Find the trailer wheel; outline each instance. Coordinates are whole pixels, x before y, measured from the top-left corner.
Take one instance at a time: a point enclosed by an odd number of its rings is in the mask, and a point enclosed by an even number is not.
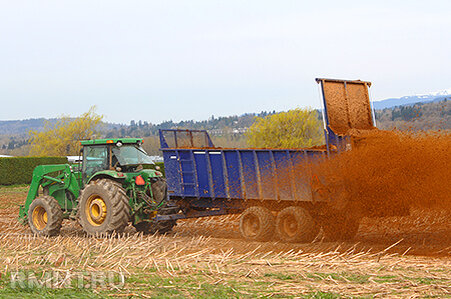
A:
[[[248,207],[241,215],[240,220],[240,231],[242,236],[246,239],[254,241],[267,241],[273,236],[275,227],[275,221],[274,216],[269,209],[259,206]]]
[[[62,225],[63,215],[61,208],[58,202],[52,197],[47,195],[48,196],[42,196],[37,198],[30,204],[28,212],[28,222],[32,232],[37,235],[44,236],[53,236],[59,234]]]
[[[287,207],[281,211],[278,215],[276,219],[276,227],[277,233],[281,240],[287,242],[312,242],[319,232],[320,227],[314,220],[310,214],[307,210],[301,207]]]
[[[322,226],[324,232],[325,238],[329,241],[346,241],[351,240],[354,238],[358,231],[360,223],[360,219],[355,217],[349,216],[342,213],[337,213],[331,215],[323,221]]]
[[[106,179],[101,179],[90,183],[80,192],[78,210],[80,223],[87,234],[92,235],[100,235],[109,234],[113,232],[122,232],[127,225],[130,217],[130,213],[129,200],[122,186],[116,182]]]

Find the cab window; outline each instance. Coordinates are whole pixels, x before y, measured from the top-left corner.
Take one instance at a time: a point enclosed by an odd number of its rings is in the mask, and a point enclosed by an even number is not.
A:
[[[83,150],[83,176],[85,181],[95,173],[99,171],[109,169],[108,160],[108,150],[107,146],[86,146]]]

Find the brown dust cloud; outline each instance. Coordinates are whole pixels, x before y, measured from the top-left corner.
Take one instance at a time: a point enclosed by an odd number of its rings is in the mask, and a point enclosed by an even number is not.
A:
[[[352,206],[351,210],[364,216],[378,216],[403,215],[411,209],[438,209],[451,211],[451,132],[413,132],[383,131],[375,129],[363,131],[351,131],[352,150],[344,152],[329,159],[317,166],[315,170],[322,178],[331,194],[337,194],[343,196],[347,206]]]

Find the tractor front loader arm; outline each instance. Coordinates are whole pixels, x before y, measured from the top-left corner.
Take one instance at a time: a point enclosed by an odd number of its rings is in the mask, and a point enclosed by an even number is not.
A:
[[[52,184],[59,184],[64,189],[70,188],[71,180],[71,168],[69,164],[63,164],[59,165],[41,165],[36,167],[33,172],[32,179],[27,197],[24,205],[20,205],[19,216],[19,221],[24,224],[27,223],[28,210],[30,205],[37,196],[38,196],[39,188],[42,185],[48,186]],[[56,172],[60,173],[55,177],[48,175]]]

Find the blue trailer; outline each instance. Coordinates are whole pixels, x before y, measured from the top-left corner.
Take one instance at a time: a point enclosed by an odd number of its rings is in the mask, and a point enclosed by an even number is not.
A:
[[[321,195],[321,184],[317,184],[308,167],[312,163],[316,163],[350,148],[350,137],[346,134],[351,129],[365,130],[374,128],[373,117],[368,94],[370,82],[326,79],[317,79],[323,95],[325,130],[325,146],[320,148],[298,149],[231,149],[215,147],[207,132],[202,130],[160,130],[160,143],[163,154],[169,198],[179,209],[179,213],[167,215],[158,215],[156,219],[164,221],[207,216],[241,213],[240,222],[240,231],[244,238],[252,240],[269,240],[276,232],[281,240],[293,242],[308,242],[313,240],[321,228],[332,239],[348,239],[354,237],[359,225],[360,220],[334,208],[333,199]]]

